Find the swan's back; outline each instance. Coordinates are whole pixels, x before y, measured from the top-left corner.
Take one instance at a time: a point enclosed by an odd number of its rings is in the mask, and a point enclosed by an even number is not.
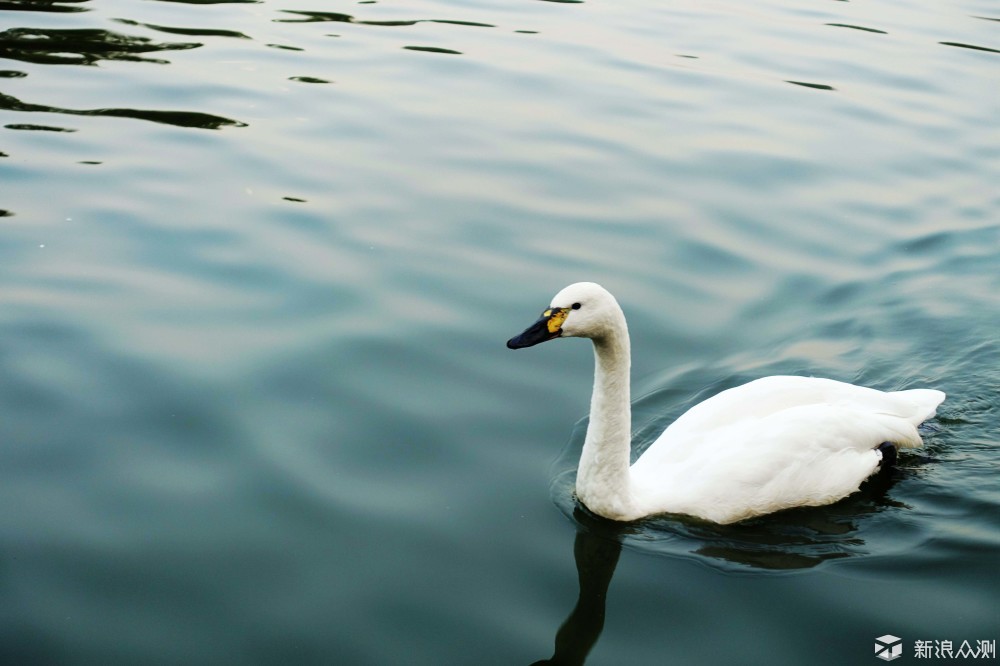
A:
[[[937,407],[946,398],[943,392],[931,389],[916,389],[893,392],[886,392],[823,378],[792,376],[769,376],[724,391],[694,406],[668,427],[661,437],[679,437],[686,432],[711,430],[745,420],[759,418],[797,406],[824,404],[850,406],[868,412],[890,414],[918,425],[934,415]]]
[[[724,523],[793,506],[825,504],[850,494],[877,469],[882,456],[874,450],[884,441],[904,448],[922,445],[916,426],[933,415],[945,396],[941,391],[926,389],[886,392],[821,378],[778,376],[764,378],[727,390],[697,405],[676,420],[631,467],[636,499],[654,511],[688,513]]]

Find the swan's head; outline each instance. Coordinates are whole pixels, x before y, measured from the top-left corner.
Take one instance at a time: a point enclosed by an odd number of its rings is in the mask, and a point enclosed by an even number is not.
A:
[[[624,316],[615,298],[606,290],[598,284],[587,282],[579,282],[566,287],[553,297],[550,305],[537,321],[520,334],[507,341],[507,348],[516,349],[532,346],[559,337],[583,337],[598,340],[624,328]]]

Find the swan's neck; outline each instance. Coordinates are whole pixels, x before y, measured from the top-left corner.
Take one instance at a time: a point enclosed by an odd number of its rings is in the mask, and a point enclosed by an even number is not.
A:
[[[595,378],[590,411],[590,419],[578,471],[576,485],[577,496],[592,511],[609,519],[630,520],[636,513],[630,486],[630,454],[631,432],[630,393],[630,342],[623,316],[620,325],[603,337],[594,339],[595,363]]]

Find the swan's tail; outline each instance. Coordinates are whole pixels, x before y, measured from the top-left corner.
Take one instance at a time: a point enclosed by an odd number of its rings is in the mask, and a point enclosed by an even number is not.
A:
[[[933,389],[912,389],[901,391],[891,392],[890,395],[897,399],[904,411],[899,415],[909,420],[915,426],[935,416],[937,407],[946,399],[946,393]]]
[[[892,402],[890,411],[872,414],[886,431],[879,433],[878,439],[901,448],[912,448],[922,446],[922,439],[917,426],[934,416],[937,408],[945,399],[945,393],[932,389],[913,389],[886,393]]]

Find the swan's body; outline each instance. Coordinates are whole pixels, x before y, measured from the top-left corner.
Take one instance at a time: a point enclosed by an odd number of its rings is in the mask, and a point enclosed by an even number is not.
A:
[[[880,469],[885,441],[899,447],[916,447],[923,444],[915,426],[933,416],[945,393],[930,389],[884,392],[827,379],[784,376],[766,377],[723,392],[691,408],[665,430],[655,442],[630,467],[631,429],[630,394],[630,345],[625,317],[613,295],[594,283],[577,283],[562,290],[536,324],[506,343],[511,348],[525,347],[558,337],[587,337],[593,340],[596,365],[589,424],[576,480],[576,495],[591,511],[610,519],[627,521],[662,513],[686,514],[723,524],[792,507],[830,504],[856,491],[864,480]]]

